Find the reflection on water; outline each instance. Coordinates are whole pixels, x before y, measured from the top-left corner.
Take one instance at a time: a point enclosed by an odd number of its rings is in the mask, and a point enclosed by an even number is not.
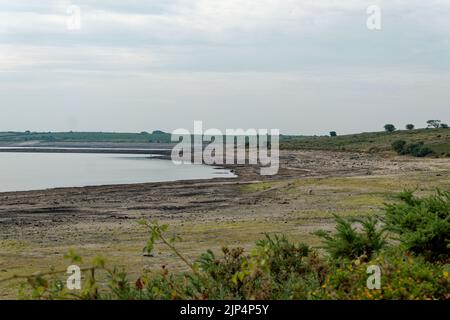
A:
[[[60,187],[76,187],[97,185],[120,184],[171,181],[195,179],[203,179],[231,177],[236,177],[227,170],[203,165],[184,165],[176,166],[171,161],[154,159],[147,155],[99,154],[53,153],[0,153],[0,192],[12,191],[33,190]]]

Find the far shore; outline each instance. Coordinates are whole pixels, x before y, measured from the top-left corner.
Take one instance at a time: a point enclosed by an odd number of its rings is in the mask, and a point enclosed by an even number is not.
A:
[[[170,149],[143,149],[121,148],[93,148],[85,147],[87,148],[65,147],[67,148],[61,147],[0,147],[0,152],[39,153],[84,153],[119,154],[147,154],[165,156],[172,154]]]

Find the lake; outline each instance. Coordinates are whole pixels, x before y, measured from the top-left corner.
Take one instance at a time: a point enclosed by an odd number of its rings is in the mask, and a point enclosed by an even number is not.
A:
[[[236,177],[229,170],[216,168],[204,165],[175,165],[169,160],[152,159],[149,155],[115,154],[69,153],[29,153],[13,152],[11,153],[0,153],[0,192],[35,190],[62,187],[76,187],[102,185],[143,183],[198,179],[225,178]]]

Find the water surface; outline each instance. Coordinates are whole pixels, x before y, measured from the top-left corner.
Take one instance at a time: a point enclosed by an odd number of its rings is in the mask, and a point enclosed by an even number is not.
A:
[[[177,166],[168,160],[152,159],[150,155],[67,153],[15,153],[0,153],[0,192],[34,190],[61,187],[75,187],[116,184],[125,184],[200,179],[235,177],[229,170],[219,169],[204,165],[183,165]]]

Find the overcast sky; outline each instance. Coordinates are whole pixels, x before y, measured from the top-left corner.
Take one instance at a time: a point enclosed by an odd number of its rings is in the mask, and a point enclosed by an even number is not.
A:
[[[279,128],[282,133],[305,134],[326,134],[331,130],[343,133],[380,130],[386,122],[403,128],[407,122],[422,127],[427,119],[439,119],[450,123],[450,0],[340,0],[94,0],[62,1],[39,0],[0,0],[0,131],[14,130],[53,131],[148,131],[159,129],[170,131],[177,128],[192,129],[194,120],[203,120],[206,128]],[[382,30],[374,31],[367,28],[367,6],[376,4],[382,9]],[[81,22],[79,30],[68,12],[73,4],[81,9]]]

